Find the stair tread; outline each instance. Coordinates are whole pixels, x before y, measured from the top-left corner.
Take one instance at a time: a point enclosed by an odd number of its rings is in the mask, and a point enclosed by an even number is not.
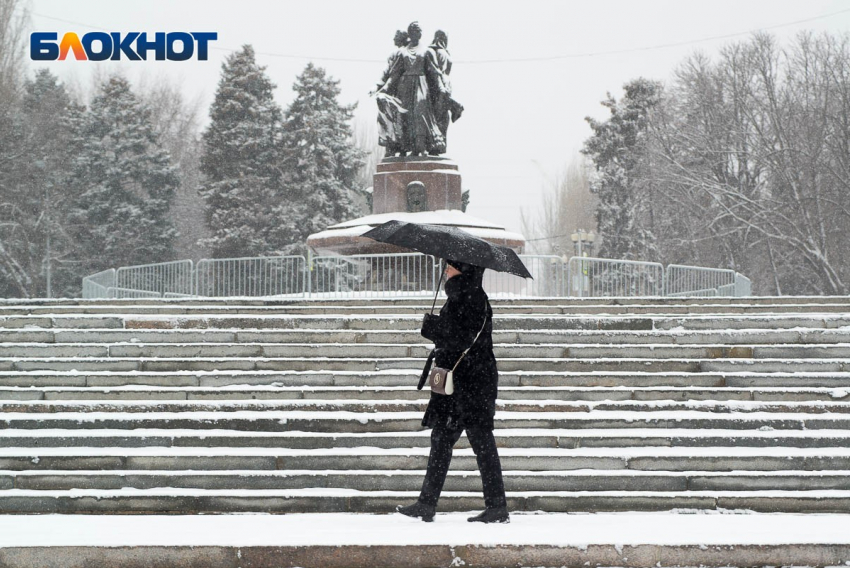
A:
[[[0,448],[0,457],[57,456],[191,456],[205,457],[226,456],[381,456],[403,455],[427,456],[431,448],[425,447],[407,447],[381,448],[368,446],[300,449],[288,448],[218,447],[206,448],[173,446],[169,447],[72,447]],[[728,456],[741,457],[753,457],[764,456],[789,458],[818,456],[835,457],[850,457],[850,448],[741,447],[652,447],[597,448],[503,448],[499,450],[500,456],[537,457],[668,457],[683,456],[720,457]],[[454,456],[475,456],[471,448],[455,449]]]

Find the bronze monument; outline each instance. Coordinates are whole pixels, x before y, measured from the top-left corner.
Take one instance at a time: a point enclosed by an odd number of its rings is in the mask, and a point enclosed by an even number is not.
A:
[[[378,108],[379,144],[385,147],[385,156],[377,165],[373,178],[371,214],[334,225],[308,237],[307,244],[315,255],[363,255],[408,252],[403,249],[360,236],[372,228],[390,219],[455,226],[491,242],[508,246],[521,253],[526,242],[521,234],[506,231],[504,227],[462,212],[463,205],[461,176],[457,163],[445,157],[448,126],[462,115],[463,107],[453,98],[451,80],[452,62],[448,47],[448,36],[443,30],[437,30],[427,48],[421,42],[423,33],[419,24],[413,21],[405,31],[398,30],[393,38],[396,49],[389,57],[382,78],[373,92]]]
[[[448,38],[445,32],[438,29],[430,46],[426,48],[421,44],[422,30],[416,21],[408,26],[407,32],[397,31],[394,40],[397,50],[389,57],[387,67],[375,92],[379,111],[379,144],[385,146],[387,156],[434,156],[446,153],[446,135],[449,123],[459,119],[464,108],[453,99],[449,76],[451,72],[451,59],[447,48]]]

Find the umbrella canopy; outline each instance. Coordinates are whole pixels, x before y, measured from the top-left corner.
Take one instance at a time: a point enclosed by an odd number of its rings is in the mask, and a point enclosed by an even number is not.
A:
[[[454,260],[502,272],[510,273],[525,278],[533,278],[516,253],[510,248],[490,243],[453,226],[422,224],[391,220],[361,235],[378,241],[398,246],[441,258]]]

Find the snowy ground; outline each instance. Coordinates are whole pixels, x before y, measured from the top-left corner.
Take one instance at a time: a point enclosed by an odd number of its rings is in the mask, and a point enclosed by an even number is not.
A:
[[[466,522],[469,513],[438,514],[434,523],[426,523],[399,515],[341,514],[293,514],[281,515],[247,514],[172,516],[68,515],[0,516],[0,547],[91,546],[106,547],[129,546],[189,546],[444,545],[546,545],[580,547],[595,544],[621,546],[648,544],[653,545],[786,545],[791,544],[850,545],[850,515],[824,514],[738,514],[722,513],[645,513],[547,514],[515,513],[508,525],[486,525]]]

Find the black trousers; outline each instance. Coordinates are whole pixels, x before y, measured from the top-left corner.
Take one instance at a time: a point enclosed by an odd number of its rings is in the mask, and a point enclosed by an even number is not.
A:
[[[476,457],[479,470],[481,475],[486,508],[506,506],[506,499],[501,466],[492,429],[467,428],[466,433]],[[461,429],[450,429],[443,425],[433,428],[431,435],[431,447],[426,474],[418,501],[432,506],[436,506],[444,484],[451,461],[453,447],[463,433]]]

